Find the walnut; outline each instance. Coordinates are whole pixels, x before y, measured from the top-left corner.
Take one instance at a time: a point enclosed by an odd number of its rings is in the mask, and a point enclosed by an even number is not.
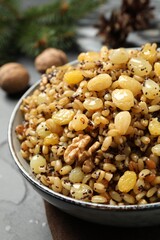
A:
[[[67,55],[62,50],[54,48],[47,48],[36,57],[34,62],[36,70],[41,73],[45,73],[47,69],[53,66],[61,66],[67,63],[68,62]]]
[[[77,165],[82,165],[82,170],[86,173],[88,173],[92,171],[95,166],[94,162],[94,158],[93,153],[100,147],[100,143],[98,142],[93,143],[90,147],[87,146],[91,143],[91,138],[89,135],[85,135],[81,134],[79,136],[74,138],[72,142],[67,148],[64,153],[64,160],[66,163],[72,165],[75,161]]]
[[[88,160],[85,160],[82,166],[82,169],[85,174],[86,172],[86,174],[91,172],[95,166],[92,160],[90,159],[86,159]]]
[[[100,147],[100,142],[96,141],[98,142],[95,142],[88,150],[88,152],[91,156],[92,154],[93,153]]]
[[[83,152],[86,146],[87,146],[91,139],[89,135],[85,135],[81,134],[79,136],[74,138],[72,141],[72,142],[67,148],[64,153],[64,161],[69,164],[71,165],[77,158],[78,160],[78,155]]]
[[[0,71],[0,87],[5,91],[10,94],[18,93],[26,89],[29,83],[30,76],[27,70],[22,64],[13,62],[9,62],[11,63],[7,63],[1,66]]]
[[[89,151],[86,151],[88,155],[89,156],[91,157],[87,159],[87,157],[83,163],[82,168],[83,172],[88,173],[90,173],[95,167],[95,165],[93,159],[94,158],[93,153],[99,148],[100,144],[99,142],[95,142],[95,144],[94,142],[92,146],[91,144],[91,147],[87,150]]]

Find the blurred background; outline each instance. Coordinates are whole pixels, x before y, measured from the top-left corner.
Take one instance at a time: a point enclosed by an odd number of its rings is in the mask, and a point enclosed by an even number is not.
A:
[[[78,0],[49,0],[45,1],[39,0],[29,1],[21,0],[1,0],[0,5],[0,64],[13,60],[22,55],[27,57],[34,58],[46,48],[50,47],[59,48],[65,51],[98,50],[102,44],[115,48],[122,46],[139,46],[146,41],[155,42],[159,43],[160,34],[159,27],[159,0],[141,0],[137,1],[129,0],[115,0],[111,1],[107,0],[82,0],[80,5]]]

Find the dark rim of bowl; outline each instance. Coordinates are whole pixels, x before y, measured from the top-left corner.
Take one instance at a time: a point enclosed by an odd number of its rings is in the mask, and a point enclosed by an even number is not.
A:
[[[14,160],[18,168],[21,173],[29,182],[33,184],[33,186],[37,188],[43,192],[50,195],[50,196],[65,202],[83,207],[91,208],[94,209],[114,211],[120,211],[137,210],[139,211],[156,209],[160,208],[160,202],[153,203],[149,203],[142,205],[132,204],[134,205],[116,205],[104,204],[88,202],[83,201],[72,198],[53,191],[41,183],[36,179],[34,179],[30,173],[25,170],[19,159],[16,151],[14,145],[14,138],[16,137],[14,127],[13,127],[16,114],[18,113],[20,106],[24,98],[31,94],[38,86],[40,82],[41,81],[38,81],[30,87],[22,96],[17,103],[14,108],[11,115],[8,127],[8,139],[9,149]],[[69,64],[73,65],[77,64],[77,60],[70,62]],[[22,160],[27,161],[23,159],[22,157]]]

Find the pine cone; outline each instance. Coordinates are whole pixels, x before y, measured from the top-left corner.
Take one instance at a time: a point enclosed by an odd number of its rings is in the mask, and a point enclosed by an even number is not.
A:
[[[138,11],[142,11],[143,9],[152,8],[148,5],[150,4],[150,0],[137,0],[139,1],[131,0],[124,0],[122,1],[122,5],[121,7],[122,11],[127,12],[131,14],[136,13]]]
[[[119,10],[113,10],[111,15],[109,19],[106,18],[105,15],[100,16],[100,24],[95,26],[99,28],[99,30],[98,35],[102,37],[102,40],[104,44],[108,45],[113,48],[119,47],[124,45],[126,41],[128,35],[131,31],[142,30],[146,29],[150,26],[150,21],[154,16],[152,11],[154,8],[149,5],[151,1],[147,0],[141,0],[137,1],[133,0],[123,0],[121,6]]]
[[[150,0],[141,0],[137,1],[133,0],[124,0],[122,1],[121,12],[124,13],[125,13],[129,15],[129,23],[133,31],[136,30],[143,30],[148,28],[150,24],[150,20],[154,17],[153,11],[154,7],[152,6],[150,6]]]
[[[100,19],[99,30],[98,36],[99,34],[102,38],[103,43],[113,48],[120,47],[118,46],[123,46],[130,31],[131,30],[129,24],[128,25],[129,20],[129,16],[127,14],[123,13],[122,15],[120,11],[113,11],[111,15],[110,19],[105,19],[107,18],[103,15],[101,15]]]

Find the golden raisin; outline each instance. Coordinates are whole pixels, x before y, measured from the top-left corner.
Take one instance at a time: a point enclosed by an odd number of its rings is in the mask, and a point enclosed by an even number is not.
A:
[[[48,145],[46,146],[58,144],[59,140],[59,136],[55,133],[51,133],[45,137],[44,140],[44,145]]]
[[[154,71],[157,76],[160,76],[160,62],[156,62],[154,65]]]
[[[71,84],[76,84],[82,81],[84,77],[83,78],[82,71],[78,70],[73,70],[68,72],[67,71],[64,75],[64,78],[63,79],[66,83]]]
[[[112,96],[112,100],[113,102],[116,106],[117,107],[122,110],[130,110],[130,108],[134,106],[134,97],[132,92],[128,89],[115,89],[114,91],[113,89]]]
[[[108,74],[100,74],[96,76],[88,81],[87,87],[89,91],[101,91],[107,89],[111,86],[112,82],[112,79],[110,75]]]
[[[135,172],[133,171],[125,171],[123,175],[120,178],[118,182],[118,187],[119,191],[127,193],[128,192],[133,189],[136,183],[137,176]]]
[[[77,131],[84,130],[88,125],[89,120],[88,119],[86,116],[87,115],[82,114],[78,114],[76,115],[75,115],[72,121],[72,126],[75,131]]]
[[[65,125],[69,123],[72,119],[74,117],[74,113],[73,110],[67,109],[60,109],[59,111],[53,114],[52,118],[57,124],[61,125]]]
[[[134,74],[140,76],[144,76],[148,75],[151,71],[152,69],[152,65],[149,63],[150,62],[141,57],[133,57],[129,60],[128,65],[128,69],[132,71],[133,73]]]
[[[160,134],[160,123],[158,119],[159,118],[153,118],[149,123],[149,124],[148,128],[151,135],[159,136]]]

